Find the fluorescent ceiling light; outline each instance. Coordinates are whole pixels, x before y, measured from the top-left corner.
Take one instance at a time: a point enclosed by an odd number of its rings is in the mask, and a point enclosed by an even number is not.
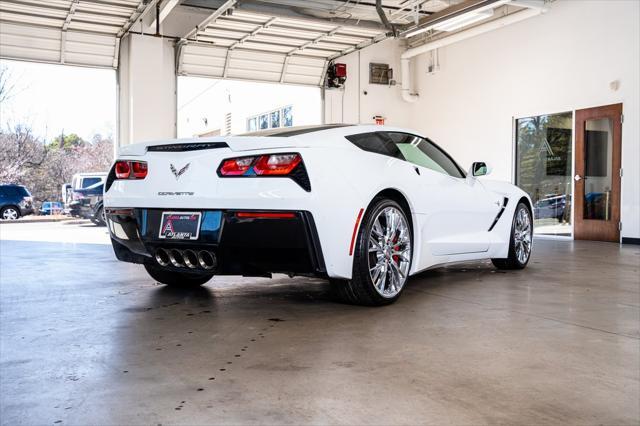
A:
[[[463,14],[437,24],[433,25],[433,29],[441,31],[453,31],[459,29],[463,27],[491,17],[493,16],[493,9],[472,13]]]
[[[440,31],[454,31],[461,28],[485,19],[492,17],[494,12],[492,8],[488,10],[472,11],[450,18],[434,24],[419,28],[409,32],[404,36],[408,38],[425,32],[432,29]]]

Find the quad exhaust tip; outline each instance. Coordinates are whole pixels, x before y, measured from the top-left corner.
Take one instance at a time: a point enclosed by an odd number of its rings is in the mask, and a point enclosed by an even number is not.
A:
[[[217,265],[217,260],[215,255],[213,252],[203,251],[198,252],[198,260],[201,267],[208,270],[215,268]]]
[[[197,268],[199,263],[197,254],[192,250],[183,250],[182,255],[184,263],[188,268],[193,269]]]
[[[165,249],[161,248],[157,250],[155,254],[155,258],[158,264],[162,266],[167,266],[170,264],[170,260],[169,255]]]
[[[168,251],[170,261],[173,266],[178,267],[183,267],[185,266],[184,261],[184,259],[181,251],[176,249],[172,249]]]
[[[197,253],[193,250],[189,249],[183,250],[158,248],[155,253],[155,259],[159,265],[164,267],[169,266],[173,266],[179,268],[186,267],[190,269],[195,269],[199,267],[206,270],[211,270],[217,267],[217,258],[214,252],[202,250]]]

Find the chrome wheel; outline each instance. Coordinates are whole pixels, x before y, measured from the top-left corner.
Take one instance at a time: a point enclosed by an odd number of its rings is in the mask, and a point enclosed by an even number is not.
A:
[[[2,213],[2,218],[5,220],[14,220],[18,219],[19,215],[18,211],[14,208],[10,207],[7,208],[6,207]]]
[[[406,281],[408,276],[411,258],[411,233],[404,214],[398,208],[390,206],[380,211],[373,221],[368,240],[368,265],[370,277],[376,290],[382,297],[393,298],[400,292]]]
[[[514,232],[514,245],[516,257],[521,264],[525,264],[527,262],[531,252],[532,233],[531,216],[526,208],[520,208],[516,214]]]

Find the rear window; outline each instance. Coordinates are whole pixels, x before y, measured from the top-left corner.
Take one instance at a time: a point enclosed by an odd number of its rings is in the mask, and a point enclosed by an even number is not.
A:
[[[87,177],[82,180],[82,189],[89,188],[89,187],[98,183],[101,182],[101,178],[97,177]]]
[[[0,188],[1,193],[5,196],[22,197],[26,197],[30,196],[30,194],[26,189],[25,187],[17,186],[5,186]]]

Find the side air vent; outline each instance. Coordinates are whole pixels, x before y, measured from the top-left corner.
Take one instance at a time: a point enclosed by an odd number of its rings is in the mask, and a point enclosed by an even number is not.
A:
[[[509,200],[507,197],[504,197],[502,206],[501,207],[499,211],[492,224],[488,230],[488,232],[491,232],[501,217],[504,212],[506,207]]]
[[[224,142],[196,142],[194,143],[181,143],[161,145],[156,145],[147,147],[147,152],[175,152],[192,151],[214,149],[225,148],[229,146]]]

